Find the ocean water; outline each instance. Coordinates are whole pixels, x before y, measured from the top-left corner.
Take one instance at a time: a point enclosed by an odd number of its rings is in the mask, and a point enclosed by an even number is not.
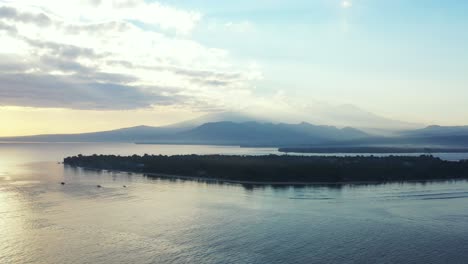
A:
[[[57,163],[67,155],[86,154],[260,154],[277,153],[275,149],[261,148],[243,148],[220,146],[195,146],[71,143],[55,144],[24,144],[0,143],[0,263],[414,263],[468,263],[468,181],[420,183],[401,183],[373,185],[291,186],[256,186],[149,178],[143,175],[102,171],[98,172],[68,167]],[[466,159],[466,154],[439,154],[446,159]]]

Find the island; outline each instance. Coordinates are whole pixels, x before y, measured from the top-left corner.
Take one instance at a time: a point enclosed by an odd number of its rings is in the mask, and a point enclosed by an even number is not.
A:
[[[99,170],[112,170],[141,173],[156,177],[172,177],[246,183],[291,184],[374,182],[414,181],[468,179],[468,161],[447,161],[428,155],[414,157],[404,156],[388,156],[384,157],[370,156],[351,156],[347,157],[325,156],[300,156],[278,155],[251,156],[217,155],[177,155],[171,156],[146,154],[141,156],[137,155],[127,156],[107,155],[75,156],[64,158],[64,165]]]
[[[319,154],[342,153],[365,154],[369,153],[380,154],[413,154],[422,153],[426,154],[439,153],[468,153],[468,148],[452,148],[430,147],[398,147],[366,146],[348,146],[342,147],[330,146],[320,147],[314,146],[316,147],[281,147],[277,150],[280,152],[289,153],[314,153]]]

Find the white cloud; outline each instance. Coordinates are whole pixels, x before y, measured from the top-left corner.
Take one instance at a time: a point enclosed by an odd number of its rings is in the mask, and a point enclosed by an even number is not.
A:
[[[69,0],[65,1],[49,0],[24,0],[20,1],[0,1],[6,4],[15,6],[22,9],[30,11],[35,10],[44,12],[52,16],[57,19],[65,20],[74,23],[99,23],[111,21],[128,21],[133,20],[154,26],[158,26],[164,29],[175,30],[180,33],[186,33],[190,32],[201,18],[201,14],[197,12],[181,10],[155,2],[149,2],[142,0]]]
[[[254,67],[249,63],[239,64],[232,59],[226,50],[207,47],[191,39],[189,34],[203,15],[195,12],[178,9],[153,2],[149,3],[142,0],[113,1],[109,0],[82,0],[58,1],[44,0],[0,1],[0,56],[12,58],[9,62],[12,66],[6,71],[0,72],[0,76],[10,86],[0,83],[1,105],[67,107],[77,109],[107,109],[103,95],[107,91],[113,109],[119,109],[118,102],[122,103],[121,109],[145,107],[161,104],[191,104],[196,108],[208,108],[227,93],[243,93],[251,89],[249,82],[262,77],[258,67]],[[32,83],[19,80],[15,85],[15,77],[27,78],[28,74],[42,83],[35,87]],[[131,95],[137,102],[132,103],[120,97]],[[74,96],[73,100],[65,100],[65,96]],[[51,83],[60,80],[60,87]],[[85,102],[78,102],[82,97]],[[27,92],[17,91],[22,89]]]

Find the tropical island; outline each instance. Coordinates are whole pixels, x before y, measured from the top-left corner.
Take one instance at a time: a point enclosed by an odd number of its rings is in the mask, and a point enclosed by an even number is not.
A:
[[[287,184],[374,182],[414,181],[468,179],[468,161],[447,161],[428,155],[424,155],[416,157],[400,156],[389,156],[385,157],[367,156],[340,157],[330,156],[290,156],[286,155],[244,156],[212,155],[180,155],[170,156],[145,154],[145,155],[122,156],[110,155],[72,156],[64,159],[64,165],[100,170],[111,170],[141,173],[156,177],[172,177],[247,183]]]
[[[393,147],[371,146],[324,146],[322,147],[318,146],[313,147],[284,147],[278,148],[278,152],[291,153],[323,153],[321,154],[330,153],[342,153],[365,154],[371,153],[378,154],[411,154],[422,153],[426,154],[437,153],[468,153],[468,148],[458,148],[450,147],[452,148],[432,147]]]

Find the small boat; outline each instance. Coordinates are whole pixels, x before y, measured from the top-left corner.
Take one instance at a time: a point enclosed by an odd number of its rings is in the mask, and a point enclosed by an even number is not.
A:
[[[101,185],[97,185],[97,188],[101,188],[102,186]]]
[[[61,182],[61,185],[65,185],[65,182]]]

